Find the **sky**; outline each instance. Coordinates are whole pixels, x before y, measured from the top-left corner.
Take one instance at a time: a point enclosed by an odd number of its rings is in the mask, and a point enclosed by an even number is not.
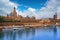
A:
[[[60,0],[0,0],[0,15],[6,16],[6,15],[11,13],[12,12],[14,7],[16,7],[17,14],[22,16],[25,17],[27,16],[32,17],[33,16],[37,18],[37,19],[44,18],[52,18],[55,13],[57,13],[59,19],[60,17]]]

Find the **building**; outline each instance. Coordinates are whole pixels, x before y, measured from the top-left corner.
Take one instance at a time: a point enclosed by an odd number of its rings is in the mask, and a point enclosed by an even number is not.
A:
[[[5,19],[8,20],[17,20],[15,21],[23,19],[22,18],[22,16],[21,15],[17,15],[16,8],[14,7],[13,13],[12,11],[9,15],[8,13],[6,17],[5,15]]]
[[[55,15],[53,17],[54,20],[57,20],[57,13],[55,13]]]
[[[25,17],[20,16],[22,15],[17,15],[16,8],[14,6],[13,13],[12,11],[9,15],[8,13],[6,17],[5,15],[5,20],[13,20],[23,22],[37,22],[39,20],[36,20],[36,18],[34,16],[30,18],[29,16]]]
[[[14,6],[13,13],[12,11],[9,15],[8,13],[6,17],[5,15],[5,20],[12,20],[19,21],[23,23],[41,23],[39,24],[43,23],[41,24],[45,23],[43,24],[48,23],[53,23],[56,19],[57,21],[57,14],[56,12],[54,16],[53,17],[53,18],[40,19],[36,19],[33,15],[33,17],[26,16],[28,17],[22,17],[21,15],[17,15],[16,8]]]

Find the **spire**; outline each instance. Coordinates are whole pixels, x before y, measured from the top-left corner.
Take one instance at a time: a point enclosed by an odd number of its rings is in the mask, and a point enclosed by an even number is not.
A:
[[[57,11],[54,16],[55,21],[57,18]]]
[[[14,9],[16,9],[15,6]]]
[[[13,12],[16,12],[16,9],[15,6]]]
[[[13,11],[13,15],[14,17],[17,16],[16,8],[14,7]]]
[[[16,8],[14,6],[14,11],[16,11]]]

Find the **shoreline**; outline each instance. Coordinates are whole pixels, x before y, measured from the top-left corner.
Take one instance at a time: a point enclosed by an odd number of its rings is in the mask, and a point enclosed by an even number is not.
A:
[[[20,29],[18,30],[24,29],[35,28],[43,28],[47,27],[47,28],[51,27],[54,28],[56,26],[60,26],[60,25],[49,25],[43,26],[45,25],[41,26],[16,26],[12,25],[14,26],[0,26],[0,31],[2,31],[4,29],[14,29],[12,30]],[[5,27],[7,28],[4,28]]]
[[[47,27],[54,26],[54,24],[48,24],[50,25],[45,24],[42,24],[38,25],[14,25],[10,26],[12,25],[8,26],[10,25],[7,26],[3,25],[5,26],[0,26],[0,29],[9,28],[29,28],[40,27]],[[55,24],[55,26],[60,26],[60,25]]]

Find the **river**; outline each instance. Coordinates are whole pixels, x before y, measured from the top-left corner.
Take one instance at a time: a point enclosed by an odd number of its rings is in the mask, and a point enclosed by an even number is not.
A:
[[[4,30],[1,32],[0,33],[0,40],[60,40],[60,26],[56,26],[56,28],[53,28],[52,26],[50,27],[38,28],[31,28],[27,29],[15,30]]]

